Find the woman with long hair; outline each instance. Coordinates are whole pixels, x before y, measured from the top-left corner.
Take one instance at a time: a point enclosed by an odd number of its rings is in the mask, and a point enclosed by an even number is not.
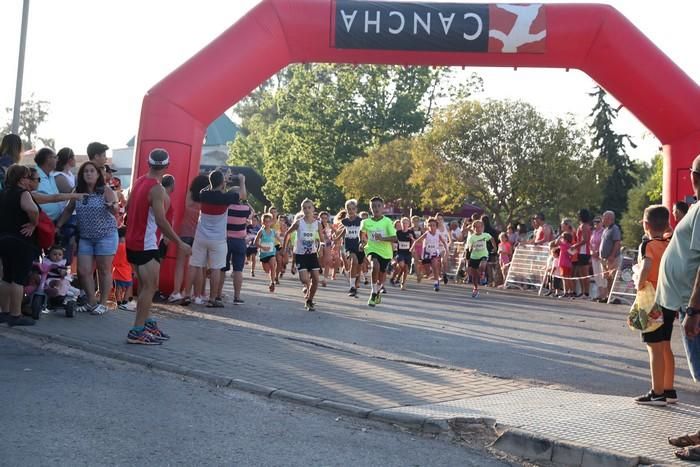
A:
[[[13,164],[17,164],[20,162],[23,145],[21,139],[18,135],[10,133],[10,134],[5,135],[0,143],[0,167],[7,168]]]
[[[80,201],[70,200],[57,222],[57,227],[62,227],[75,211],[78,231],[78,273],[82,287],[88,298],[88,303],[80,310],[100,316],[108,311],[106,305],[112,286],[112,262],[119,243],[116,217],[119,206],[115,193],[107,186],[101,170],[94,162],[89,161],[82,164],[78,171],[75,192],[87,195]],[[94,264],[96,264],[100,295],[99,304],[96,295],[94,277]]]
[[[186,197],[185,204],[185,209],[180,226],[179,235],[183,242],[191,246],[193,243],[201,208],[199,200],[199,194],[205,187],[209,186],[209,180],[207,176],[199,174],[195,177],[190,184]],[[189,259],[192,252],[185,252],[178,248],[174,277],[173,288],[173,292],[167,300],[171,303],[179,302],[183,305],[189,305],[191,302],[190,294],[193,283],[199,284],[203,281],[203,277],[199,277],[200,269],[192,269],[193,274],[185,274],[189,269]]]

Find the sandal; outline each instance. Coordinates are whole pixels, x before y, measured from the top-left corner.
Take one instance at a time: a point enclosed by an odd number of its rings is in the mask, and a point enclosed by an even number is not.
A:
[[[700,445],[700,431],[694,433],[689,433],[676,437],[669,437],[668,440],[669,444],[681,448],[692,446]]]
[[[686,447],[682,449],[675,451],[674,453],[676,457],[682,460],[689,461],[700,461],[700,446],[695,446],[691,447]]]

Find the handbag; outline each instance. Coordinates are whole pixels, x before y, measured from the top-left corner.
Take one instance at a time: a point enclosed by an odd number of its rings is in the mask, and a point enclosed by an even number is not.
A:
[[[38,223],[36,227],[38,245],[43,250],[50,248],[55,243],[56,228],[53,222],[44,211],[39,211]]]

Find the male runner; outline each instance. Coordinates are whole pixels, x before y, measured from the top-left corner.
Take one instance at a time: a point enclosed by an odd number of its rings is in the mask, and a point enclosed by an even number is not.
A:
[[[159,245],[161,234],[178,245],[178,250],[191,254],[190,246],[183,242],[166,219],[166,213],[169,207],[169,197],[161,183],[163,176],[169,165],[169,155],[166,150],[158,148],[151,151],[148,158],[149,170],[148,174],[141,177],[134,183],[130,193],[127,209],[127,230],[125,240],[128,260],[133,266],[138,279],[138,295],[135,320],[134,325],[127,335],[127,342],[133,344],[157,345],[170,338],[159,329],[156,322],[149,314],[154,295],[158,289],[160,266]]]
[[[367,256],[372,262],[372,288],[368,304],[371,308],[377,304],[381,303],[381,298],[380,291],[385,281],[387,268],[393,256],[393,247],[392,243],[397,240],[396,231],[391,220],[383,215],[384,202],[382,198],[375,197],[370,200],[370,209],[372,213],[372,217],[362,221],[360,229],[361,235],[361,239],[365,244],[364,251]]]

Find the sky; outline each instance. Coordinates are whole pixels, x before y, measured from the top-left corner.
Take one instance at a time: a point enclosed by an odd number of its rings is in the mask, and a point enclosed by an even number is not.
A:
[[[57,147],[68,146],[83,154],[88,143],[97,140],[116,148],[124,147],[137,130],[142,98],[146,91],[234,23],[256,4],[258,0],[199,0],[195,2],[156,0],[98,0],[31,0],[24,75],[23,100],[32,96],[50,102],[49,119],[40,129],[40,136],[55,138]],[[571,113],[584,124],[594,102],[587,94],[596,84],[580,71],[525,69],[467,68],[467,72],[476,71],[484,78],[485,92],[477,97],[521,99],[533,104],[550,118]],[[666,0],[662,2],[631,0],[610,0],[606,2],[614,6],[628,18],[695,81],[700,83],[700,55],[697,51],[697,22],[700,15],[700,3],[696,0]],[[22,0],[1,0],[0,5],[0,42],[3,46],[4,65],[0,74],[0,122],[10,121],[11,113],[3,114],[4,109],[13,106],[21,20]],[[648,160],[658,151],[659,141],[624,108],[620,114],[617,130],[631,135],[639,147],[629,152],[635,159]]]

